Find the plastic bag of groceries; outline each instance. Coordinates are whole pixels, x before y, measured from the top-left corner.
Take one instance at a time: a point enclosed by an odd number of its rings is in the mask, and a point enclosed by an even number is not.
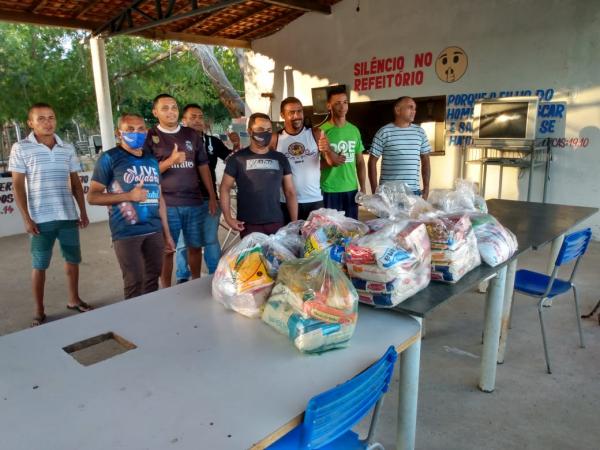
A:
[[[374,194],[369,194],[357,193],[356,198],[356,202],[364,207],[369,211],[379,217],[394,220],[404,220],[410,218],[416,218],[427,213],[433,212],[434,208],[428,203],[420,197],[413,194],[412,190],[404,183],[400,182],[387,182],[378,186]]]
[[[491,215],[487,214],[471,214],[470,217],[475,234],[480,255],[483,261],[489,265],[494,267],[508,260],[516,251],[518,247],[518,243],[515,235]]]
[[[423,289],[429,284],[431,271],[431,254],[429,238],[424,224],[413,221],[389,221],[385,224],[386,219],[378,219],[375,223],[377,230],[365,236],[355,239],[348,245],[346,253],[346,266],[352,282],[357,291],[361,302],[384,307],[393,307]]]
[[[456,214],[443,214],[425,222],[430,240],[431,250],[431,280],[454,283],[458,281],[468,272],[481,264],[480,256],[474,231],[468,214],[464,213]]]
[[[484,199],[477,194],[477,188],[475,183],[458,178],[455,182],[455,190],[437,189],[431,191],[428,198],[428,202],[435,207],[447,213],[470,212],[474,212],[487,213],[487,206]]]
[[[276,282],[262,314],[262,320],[289,338],[300,351],[311,353],[318,353],[348,345],[348,341],[352,337],[357,319],[358,296],[353,286],[327,251],[315,253],[306,258],[284,262],[281,267]]]
[[[226,307],[250,318],[256,318],[260,316],[264,304],[270,294],[280,266],[285,261],[297,259],[293,253],[285,246],[281,244],[281,239],[274,235],[270,236],[260,233],[251,233],[226,252],[220,260],[212,280],[212,296]]]
[[[327,249],[334,260],[339,263],[343,263],[345,248],[348,242],[353,238],[364,235],[368,232],[368,226],[357,220],[345,216],[344,212],[325,208],[321,208],[310,213],[307,221],[303,224],[301,232],[305,239],[304,256],[309,256],[314,252],[318,252]]]
[[[279,229],[272,237],[292,252],[295,256],[299,258],[304,256],[305,239],[301,233],[302,228],[305,222],[304,220],[296,220],[298,221],[291,222],[287,225]]]

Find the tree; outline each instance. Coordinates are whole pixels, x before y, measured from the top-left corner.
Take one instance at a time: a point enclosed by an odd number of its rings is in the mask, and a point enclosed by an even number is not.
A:
[[[52,104],[56,111],[60,130],[72,128],[72,119],[88,128],[96,129],[98,120],[89,48],[85,41],[86,32],[34,26],[9,24],[0,24],[0,90],[3,100],[0,104],[0,124],[17,118],[23,124],[29,104],[41,101]],[[115,118],[124,111],[140,113],[152,123],[154,119],[151,113],[151,101],[158,93],[167,92],[174,96],[181,105],[192,102],[202,104],[206,115],[218,123],[229,119],[228,109],[224,107],[211,80],[204,72],[198,61],[190,52],[178,50],[179,44],[124,36],[107,40],[106,50],[112,101]],[[230,49],[216,47],[213,54],[231,83],[232,95],[243,91],[243,78],[236,61],[236,57]],[[162,59],[154,64],[148,64],[162,55]]]

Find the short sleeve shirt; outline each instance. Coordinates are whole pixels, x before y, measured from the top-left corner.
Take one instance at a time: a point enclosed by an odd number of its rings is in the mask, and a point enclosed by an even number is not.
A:
[[[350,192],[358,189],[358,185],[356,165],[356,160],[357,156],[362,157],[363,146],[360,132],[357,127],[352,124],[347,122],[344,126],[338,127],[330,122],[326,122],[321,127],[335,153],[345,156],[345,162],[339,166],[322,168],[321,173],[321,188],[323,192],[334,193]]]
[[[179,150],[185,152],[186,160],[182,163],[174,165],[162,174],[161,184],[164,197],[167,206],[200,206],[202,202],[202,194],[200,188],[201,180],[197,168],[208,163],[201,137],[196,131],[190,128],[181,126],[174,132],[166,132],[155,126],[148,131],[144,148],[153,154],[159,162],[170,157],[176,143]]]
[[[424,131],[419,125],[412,124],[408,127],[403,128],[390,123],[381,128],[374,137],[369,153],[376,157],[382,157],[380,182],[399,181],[406,183],[412,190],[420,190],[420,155],[431,153],[431,147]]]
[[[252,224],[262,224],[278,222],[283,222],[284,218],[280,205],[279,191],[282,186],[283,177],[292,173],[288,159],[281,153],[271,150],[265,154],[256,154],[248,147],[233,154],[226,162],[225,173],[233,178],[238,186],[237,201],[237,219]]]
[[[81,171],[81,167],[73,146],[62,141],[59,137],[55,135],[56,144],[51,150],[45,145],[38,142],[33,132],[27,138],[16,143],[12,147],[9,162],[8,171],[25,174],[26,178],[28,211],[33,221],[39,223],[61,220],[78,220],[78,215],[70,185],[70,173]]]
[[[159,213],[160,181],[160,173],[157,160],[147,152],[138,157],[118,146],[103,153],[96,163],[92,177],[92,180],[104,185],[108,193],[122,193],[131,191],[136,185],[143,181],[143,186],[148,192],[146,202],[122,202],[108,207],[109,213],[109,223],[113,240],[117,240],[162,231],[162,225]]]
[[[209,167],[213,184],[213,188],[216,194],[216,166],[219,159],[225,161],[230,154],[232,153],[218,137],[202,134],[202,138],[209,162]],[[208,193],[203,183],[200,183],[200,188],[204,198],[208,198]]]

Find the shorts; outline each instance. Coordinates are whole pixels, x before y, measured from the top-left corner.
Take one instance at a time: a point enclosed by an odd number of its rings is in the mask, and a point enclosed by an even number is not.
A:
[[[298,203],[298,220],[307,220],[310,213],[313,211],[324,207],[323,201],[316,201],[318,202],[302,203]],[[291,219],[287,207],[287,203],[279,203],[284,216],[284,225],[290,223]]]
[[[202,237],[202,232],[204,217],[201,206],[178,206],[176,207],[167,207],[167,217],[170,233],[174,240],[178,239],[181,232],[183,232],[184,239],[187,247],[196,248],[200,248],[203,246]]]
[[[30,249],[32,257],[32,268],[38,270],[45,270],[49,267],[52,256],[54,242],[58,239],[60,246],[62,255],[66,262],[73,264],[79,264],[81,261],[81,255],[78,224],[78,220],[60,220],[37,224],[40,234],[31,236],[31,242]]]
[[[358,206],[356,203],[355,198],[358,191],[354,189],[353,191],[332,193],[323,192],[324,202],[324,207],[344,212],[346,217],[349,217],[354,219],[358,219]]]

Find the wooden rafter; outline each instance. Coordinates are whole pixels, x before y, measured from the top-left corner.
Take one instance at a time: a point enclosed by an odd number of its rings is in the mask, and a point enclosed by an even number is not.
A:
[[[83,16],[97,4],[99,0],[89,0],[86,4],[82,5],[78,10],[73,13],[72,17],[79,19]]]
[[[43,0],[39,2],[38,2],[31,7],[29,9],[30,12],[35,13],[36,13],[46,6],[49,2],[49,0]]]
[[[317,12],[325,14],[331,14],[331,6],[323,4],[316,0],[261,0],[263,2],[288,8],[294,9],[305,12]]]
[[[247,13],[242,16],[238,17],[233,21],[221,28],[217,32],[210,34],[213,35],[222,34],[226,33],[228,29],[232,28],[240,24],[241,22],[254,16],[257,14],[262,13],[273,6],[271,4],[267,4],[257,9],[251,11]]]

